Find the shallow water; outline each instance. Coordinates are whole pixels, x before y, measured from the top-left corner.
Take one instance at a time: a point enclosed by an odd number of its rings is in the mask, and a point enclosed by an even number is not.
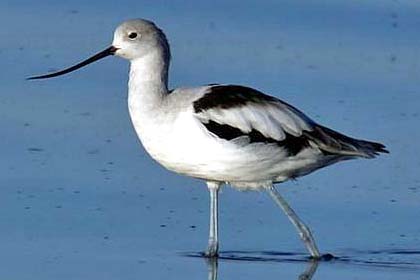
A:
[[[197,2],[193,1],[121,1],[117,3],[98,1],[42,1],[26,1],[0,1],[1,42],[0,55],[2,63],[0,110],[1,143],[0,178],[0,277],[6,279],[80,279],[84,278],[165,279],[228,279],[237,278],[294,279],[314,273],[313,279],[417,279],[420,272],[420,192],[419,159],[420,73],[419,62],[420,38],[418,34],[420,7],[415,1],[298,1],[228,1]],[[225,187],[221,196],[221,256],[217,266],[200,257],[207,241],[208,195],[203,183],[168,172],[151,160],[138,143],[131,125],[126,107],[127,62],[112,57],[67,76],[46,81],[25,81],[24,77],[71,65],[108,46],[115,26],[126,18],[143,17],[155,20],[166,32],[172,45],[173,61],[171,72],[171,86],[208,84],[213,82],[246,84],[281,98],[295,105],[321,123],[348,134],[385,143],[392,153],[373,160],[361,160],[342,163],[278,187],[292,206],[311,227],[321,251],[338,257],[328,262],[311,263],[292,226],[265,193],[240,193]]]

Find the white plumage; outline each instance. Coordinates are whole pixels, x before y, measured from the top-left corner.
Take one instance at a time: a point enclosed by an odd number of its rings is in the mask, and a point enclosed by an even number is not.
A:
[[[171,91],[167,89],[170,54],[169,45],[163,32],[149,21],[139,19],[125,22],[116,29],[112,46],[92,57],[74,66],[55,73],[34,77],[29,79],[50,78],[70,72],[109,55],[116,55],[130,60],[129,92],[128,105],[131,118],[138,137],[149,154],[162,165],[175,172],[206,180],[211,196],[209,245],[206,255],[212,257],[218,255],[218,224],[217,219],[218,191],[221,185],[227,183],[240,189],[266,189],[277,203],[285,212],[298,231],[312,257],[321,258],[320,254],[309,230],[275,189],[272,184],[305,175],[323,167],[339,161],[360,157],[370,158],[382,152],[387,152],[382,144],[351,138],[317,124],[293,106],[251,88],[234,85],[213,85],[191,88],[179,88]]]

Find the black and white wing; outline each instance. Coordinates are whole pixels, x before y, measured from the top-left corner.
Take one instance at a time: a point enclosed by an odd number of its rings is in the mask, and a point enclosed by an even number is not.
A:
[[[229,141],[239,138],[246,138],[249,143],[275,143],[285,149],[289,156],[296,155],[305,148],[310,146],[319,149],[326,154],[349,156],[373,157],[380,152],[387,152],[382,144],[350,138],[332,130],[319,125],[294,107],[278,99],[248,87],[233,85],[214,85],[209,87],[206,93],[198,99],[194,101],[193,106],[195,115],[210,133],[216,137]]]

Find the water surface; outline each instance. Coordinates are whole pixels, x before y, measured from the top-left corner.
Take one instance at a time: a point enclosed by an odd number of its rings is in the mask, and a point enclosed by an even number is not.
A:
[[[314,272],[314,279],[417,279],[420,272],[420,214],[419,139],[420,89],[419,48],[420,5],[414,1],[291,1],[152,1],[74,1],[68,2],[23,0],[0,2],[0,56],[2,64],[0,108],[1,148],[0,204],[3,210],[0,220],[0,277],[6,279],[163,279],[167,278],[188,279],[255,279],[296,279],[307,271]],[[170,173],[152,161],[138,142],[130,123],[126,102],[127,63],[121,59],[109,58],[70,75],[46,81],[25,81],[24,77],[71,65],[108,46],[115,26],[125,19],[136,17],[152,19],[165,30],[172,46],[171,86],[198,85],[217,82],[249,85],[290,102],[321,123],[348,134],[385,143],[392,153],[373,160],[361,160],[342,163],[278,187],[292,206],[311,227],[322,252],[334,254],[338,259],[319,263],[315,272],[293,227],[265,193],[239,193],[229,188],[224,189],[221,198],[221,241],[222,255],[217,266],[198,257],[207,243],[208,195],[203,182]]]

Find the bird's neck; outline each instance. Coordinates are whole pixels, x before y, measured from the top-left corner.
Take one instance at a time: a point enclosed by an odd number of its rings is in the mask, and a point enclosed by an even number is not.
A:
[[[157,50],[131,62],[129,80],[129,101],[130,111],[133,109],[138,111],[147,110],[152,110],[159,106],[168,93],[168,75],[169,59],[165,54],[158,50]]]
[[[165,98],[168,94],[168,75],[169,57],[158,51],[149,54],[136,60],[131,61],[129,81],[128,107],[132,122],[137,134],[148,151],[152,153],[151,149],[155,133],[160,130],[155,128],[162,122],[162,117],[165,117],[162,109],[164,105]]]

